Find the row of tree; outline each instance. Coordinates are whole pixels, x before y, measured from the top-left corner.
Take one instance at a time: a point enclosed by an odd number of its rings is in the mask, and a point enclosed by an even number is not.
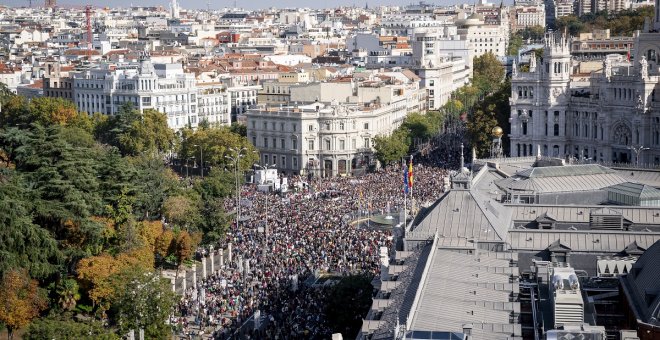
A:
[[[10,333],[29,324],[35,318],[24,337],[28,339],[47,338],[118,338],[131,329],[144,329],[148,338],[167,338],[171,332],[166,320],[175,302],[169,283],[163,282],[156,269],[163,265],[179,265],[191,259],[198,244],[214,242],[222,236],[229,222],[221,201],[234,193],[234,171],[224,171],[231,163],[224,156],[232,154],[229,148],[255,150],[244,137],[230,129],[205,125],[195,131],[187,129],[176,135],[168,128],[166,115],[152,110],[139,111],[127,104],[114,116],[80,114],[71,102],[62,99],[36,98],[30,101],[12,94],[3,86],[0,91],[0,222],[0,319]],[[204,163],[209,170],[204,179],[184,180],[165,161],[173,156],[194,157],[200,148],[204,154]],[[238,167],[246,168],[259,157],[250,151]]]
[[[644,6],[631,10],[625,10],[614,13],[610,13],[607,11],[603,11],[596,13],[589,13],[578,17],[574,15],[564,16],[556,19],[555,25],[558,31],[566,31],[573,36],[577,36],[581,33],[589,33],[596,29],[609,29],[612,36],[632,36],[636,30],[642,30],[646,20],[652,22],[654,15],[654,6]]]
[[[470,139],[470,144],[476,147],[479,156],[487,156],[489,152],[492,127],[499,126],[506,131],[510,130],[508,120],[510,112],[509,98],[510,94],[510,81],[505,78],[505,70],[500,61],[491,52],[473,59],[473,78],[471,83],[458,89],[452,94],[452,98],[438,111],[430,111],[425,114],[414,113],[407,116],[401,125],[388,136],[378,136],[374,139],[376,156],[381,163],[385,165],[400,161],[405,156],[415,151],[416,141],[421,141],[425,142],[443,131],[443,123],[449,119],[466,121]]]

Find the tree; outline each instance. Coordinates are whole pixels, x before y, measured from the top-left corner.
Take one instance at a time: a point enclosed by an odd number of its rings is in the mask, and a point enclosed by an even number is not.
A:
[[[125,334],[132,329],[138,332],[140,328],[145,330],[145,337],[151,339],[168,339],[171,335],[170,327],[166,322],[175,304],[176,298],[168,281],[151,270],[142,270],[138,268],[127,268],[113,277],[114,284],[117,288],[113,296],[111,309],[114,321],[120,334]]]
[[[104,328],[100,321],[92,320],[88,320],[84,322],[78,322],[70,320],[65,317],[50,317],[36,320],[29,325],[26,332],[23,336],[23,340],[40,340],[47,339],[70,340],[120,340],[121,337]]]
[[[121,151],[122,155],[127,155],[136,156],[144,153],[151,154],[158,154],[172,149],[174,145],[175,136],[172,130],[167,126],[167,117],[163,114],[154,110],[146,110],[141,114],[130,102],[121,107],[116,115],[106,120],[99,120],[95,129],[95,133],[98,139],[103,142],[116,147]]]
[[[408,136],[412,143],[416,139],[420,139],[425,140],[429,138],[438,132],[439,125],[435,125],[430,121],[428,116],[423,114],[417,113],[412,113],[407,115],[402,124],[402,129],[408,130]]]
[[[481,157],[488,155],[490,144],[490,132],[497,124],[497,120],[494,113],[491,111],[484,111],[480,109],[474,112],[469,118],[467,125],[471,139],[471,143],[477,150],[478,156]]]
[[[505,71],[503,66],[494,54],[490,52],[488,52],[478,57],[475,57],[473,61],[474,74],[473,77],[473,83],[479,88],[482,93],[488,94],[494,91],[504,79]]]
[[[239,171],[244,171],[251,168],[254,163],[259,162],[259,156],[254,146],[244,137],[231,131],[231,129],[225,126],[220,127],[212,127],[205,129],[199,129],[195,131],[188,129],[181,131],[181,142],[179,150],[179,155],[182,160],[193,159],[196,164],[201,164],[201,158],[203,157],[204,163],[213,167],[226,168],[233,168],[233,163],[224,156],[230,156],[235,157],[235,153],[229,149],[238,150],[242,148],[247,149],[243,153],[245,156],[240,159],[239,166]]]
[[[32,204],[25,187],[22,177],[12,170],[5,169],[0,171],[0,230],[0,276],[15,268],[26,268],[32,277],[43,279],[58,271],[63,255],[57,246],[57,242],[48,231],[33,223],[31,214]]]
[[[13,334],[15,330],[26,326],[43,310],[47,307],[47,300],[39,290],[37,281],[30,278],[26,270],[22,269],[13,269],[5,273],[0,284],[0,322],[4,323],[8,331],[9,339],[13,339]]]
[[[247,126],[244,124],[236,122],[232,122],[230,127],[230,131],[233,133],[234,133],[243,137],[247,137]]]
[[[193,195],[176,195],[178,196],[173,196],[166,199],[163,206],[164,211],[164,215],[168,222],[183,229],[191,229],[195,230],[198,226],[200,216],[199,207],[199,198]]]
[[[389,136],[376,136],[374,139],[374,148],[376,152],[376,157],[384,166],[400,160],[407,155],[410,147],[410,143],[404,130],[398,130]]]
[[[73,279],[62,279],[54,285],[54,292],[57,297],[58,306],[61,310],[66,311],[72,311],[76,306],[77,302],[80,298],[79,289],[78,283]]]

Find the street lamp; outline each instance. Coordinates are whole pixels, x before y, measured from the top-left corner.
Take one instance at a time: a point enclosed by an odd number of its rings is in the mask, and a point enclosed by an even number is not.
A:
[[[641,152],[651,149],[647,147],[644,147],[643,145],[640,145],[636,146],[629,146],[628,148],[635,153],[635,164],[637,168],[639,165],[639,157],[641,153]]]
[[[201,177],[203,180],[204,176],[203,171],[204,171],[203,166],[204,165],[203,158],[203,150],[201,145],[194,144],[196,145],[193,146],[198,147],[199,147],[200,153],[200,165]]]
[[[238,170],[240,159],[246,156],[248,150],[245,146],[239,149],[230,148],[227,149],[232,152],[234,156],[226,155],[225,154],[225,158],[231,161],[234,165],[234,173],[235,187],[237,195],[236,214],[236,225],[238,226],[239,221],[240,217],[240,196],[241,198],[240,182],[238,176]],[[256,152],[256,150],[252,152]]]
[[[268,192],[270,191],[267,191],[265,197],[265,210],[264,237],[263,239],[264,243],[262,247],[262,251],[265,256],[266,249],[268,225],[268,198],[269,200]],[[275,168],[277,164],[267,165],[269,164],[262,166],[260,165],[255,163],[253,166],[263,168],[267,175],[269,169]]]

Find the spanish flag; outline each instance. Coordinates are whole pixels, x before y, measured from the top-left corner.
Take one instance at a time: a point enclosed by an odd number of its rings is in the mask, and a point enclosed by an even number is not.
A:
[[[411,154],[410,159],[410,161],[408,169],[408,186],[411,190],[413,187],[413,157]]]

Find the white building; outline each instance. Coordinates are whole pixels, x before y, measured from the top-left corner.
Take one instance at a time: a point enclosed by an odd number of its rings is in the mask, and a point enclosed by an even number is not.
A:
[[[73,74],[73,99],[79,110],[92,114],[98,112],[103,114],[112,115],[116,114],[123,104],[131,102],[137,110],[153,109],[166,114],[169,127],[176,130],[187,126],[196,127],[198,123],[197,100],[198,91],[194,75],[183,71],[181,64],[152,64],[149,60],[144,60],[139,63],[132,63],[112,65],[104,64],[97,68],[82,72]]]
[[[515,24],[515,31],[522,30],[529,27],[538,26],[545,27],[546,19],[545,9],[543,5],[539,5],[535,6],[516,6],[514,10],[515,16],[513,21]]]
[[[469,41],[471,54],[470,59],[477,57],[489,52],[493,53],[496,57],[505,57],[509,38],[509,26],[508,21],[498,25],[494,24],[486,24],[482,16],[476,13],[471,15],[467,19],[461,20],[457,20],[458,32],[462,39]]]
[[[225,83],[219,82],[197,82],[198,96],[198,112],[199,122],[205,121],[212,125],[231,125],[231,95],[227,88]]]
[[[634,62],[630,63],[622,56],[610,56],[604,60],[602,69],[587,75],[573,75],[568,41],[563,37],[547,35],[542,65],[537,65],[533,59],[528,73],[517,72],[515,68],[512,76],[510,151],[511,156],[535,155],[539,147],[543,155],[563,157],[570,156],[581,159],[610,162],[636,162],[638,153],[640,163],[660,164],[660,106],[655,104],[660,98],[655,89],[660,83],[660,74],[658,70],[660,51],[660,32],[642,32],[635,41]],[[657,15],[653,30],[660,28]]]
[[[412,43],[413,49],[413,57],[412,67],[421,79],[421,87],[427,90],[428,109],[436,110],[443,106],[450,98],[452,92],[468,83],[471,73],[471,60],[467,40],[461,40],[456,36],[445,38],[445,29],[417,29],[414,34]],[[456,47],[450,50],[447,46]]]
[[[348,175],[373,163],[373,138],[378,135],[388,135],[401,124],[403,111],[398,106],[368,103],[364,105],[334,102],[316,102],[311,104],[282,107],[268,107],[264,105],[250,110],[246,113],[248,138],[260,151],[262,164],[276,164],[278,171],[286,174],[326,176]]]

